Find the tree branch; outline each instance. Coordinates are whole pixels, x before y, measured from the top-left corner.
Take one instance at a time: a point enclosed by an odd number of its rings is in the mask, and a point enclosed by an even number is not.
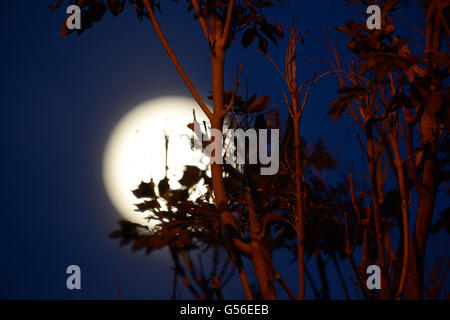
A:
[[[199,22],[201,26],[205,36],[209,44],[211,45],[211,35],[209,31],[208,25],[206,21],[201,12],[201,9],[199,5],[197,0],[192,0],[192,4],[195,10],[197,16],[199,20]]]
[[[149,14],[150,20],[160,40],[173,64],[188,88],[192,95],[208,118],[211,119],[212,117],[212,113],[207,106],[192,83],[179,62],[174,53],[161,29],[159,24],[154,14],[154,11],[150,5],[149,0],[142,0]]]
[[[227,106],[223,112],[223,116],[225,116],[232,108],[233,107],[237,92],[239,88],[239,84],[241,76],[242,68],[242,63],[237,74],[236,82],[231,99],[228,106]]]
[[[228,7],[227,15],[225,24],[224,31],[220,40],[220,43],[224,48],[226,44],[227,43],[230,32],[233,14],[234,13],[235,1],[236,0],[230,0]]]

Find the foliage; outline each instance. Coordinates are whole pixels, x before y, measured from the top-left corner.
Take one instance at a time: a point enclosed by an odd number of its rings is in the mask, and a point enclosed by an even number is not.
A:
[[[339,162],[328,151],[323,140],[309,146],[301,135],[301,121],[313,85],[328,73],[297,83],[297,45],[304,40],[296,28],[292,28],[286,53],[285,70],[281,70],[268,55],[270,41],[277,46],[284,33],[282,27],[264,15],[264,10],[283,2],[260,0],[186,0],[187,10],[201,26],[210,48],[213,74],[211,98],[215,110],[209,111],[182,68],[159,27],[153,11],[161,11],[162,0],[77,0],[68,2],[82,7],[82,29],[76,32],[81,34],[100,21],[106,12],[118,16],[128,3],[135,9],[138,17],[150,20],[170,58],[193,96],[208,117],[212,128],[222,130],[225,117],[229,128],[283,129],[280,150],[280,168],[275,176],[260,176],[260,164],[237,167],[227,165],[211,167],[211,175],[194,166],[186,166],[178,189],[171,190],[167,176],[156,185],[153,181],[141,182],[133,192],[138,200],[136,211],[148,213],[148,219],[157,222],[153,229],[126,221],[119,221],[120,229],[110,235],[134,250],[144,250],[148,253],[164,247],[169,248],[174,264],[174,298],[178,298],[176,281],[178,277],[197,299],[223,299],[222,287],[227,284],[234,271],[238,273],[246,298],[260,297],[272,300],[280,295],[274,284],[276,280],[291,300],[296,297],[276,269],[272,256],[278,251],[287,250],[298,265],[299,291],[297,299],[305,299],[305,276],[309,281],[317,300],[331,297],[326,270],[336,268],[344,293],[351,298],[340,265],[348,261],[353,271],[352,280],[366,299],[423,298],[425,287],[429,287],[428,297],[438,297],[443,283],[435,278],[447,273],[442,266],[450,266],[439,261],[425,284],[425,252],[429,234],[449,229],[449,208],[443,210],[432,225],[436,197],[440,186],[449,183],[449,163],[450,93],[448,83],[450,55],[444,49],[443,39],[448,39],[448,2],[424,0],[425,26],[425,51],[416,57],[409,50],[411,38],[400,38],[396,31],[395,13],[400,7],[400,0],[380,0],[383,20],[381,30],[368,30],[364,24],[351,20],[337,30],[349,36],[347,48],[353,60],[346,70],[337,70],[340,87],[328,113],[336,122],[348,111],[363,130],[365,140],[359,138],[368,166],[368,186],[364,173],[354,179],[353,173],[342,169]],[[240,69],[236,75],[234,90],[224,90],[224,63],[226,51],[235,43],[239,35],[242,47],[247,48],[257,41],[259,49],[275,66],[287,84],[288,93],[284,97],[289,116],[284,126],[280,126],[279,111],[274,109],[269,96],[255,94],[243,96],[239,92]],[[365,284],[366,267],[373,264],[381,265],[383,290],[379,293],[369,292]],[[304,262],[315,258],[321,285],[320,290]],[[250,262],[259,285],[249,284],[244,258]],[[206,184],[208,191],[194,200],[189,196],[200,184]],[[336,183],[330,184],[325,177],[328,171],[340,177]],[[202,261],[205,255],[211,258],[208,273]],[[410,205],[415,194],[419,203],[417,209]],[[54,10],[66,2],[58,0],[50,8]],[[369,5],[368,1],[351,0],[352,4]],[[357,249],[361,253],[359,265],[354,256]],[[62,35],[71,34],[63,24]],[[416,222],[410,230],[411,216]]]

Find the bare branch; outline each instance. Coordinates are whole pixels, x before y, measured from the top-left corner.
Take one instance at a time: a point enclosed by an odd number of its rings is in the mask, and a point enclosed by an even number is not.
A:
[[[234,13],[235,4],[235,0],[230,0],[228,7],[227,15],[225,24],[224,31],[221,38],[220,43],[224,48],[228,40],[232,22],[232,18]]]
[[[317,78],[313,77],[309,86],[308,87],[307,91],[305,93],[304,97],[300,111],[300,114],[303,114],[303,111],[305,106],[311,89],[313,85],[317,82],[322,78],[327,75],[333,73],[338,73],[342,71],[329,71],[324,73]]]
[[[206,38],[209,44],[211,45],[211,36],[207,22],[203,15],[202,15],[200,6],[199,5],[197,0],[192,0],[192,4],[194,8],[200,24]]]
[[[156,32],[158,37],[163,45],[168,55],[175,67],[178,72],[185,83],[192,95],[208,118],[211,119],[212,117],[212,113],[207,106],[192,83],[179,62],[174,53],[161,29],[159,24],[154,14],[154,11],[151,6],[148,0],[142,0],[149,14],[150,20]]]
[[[267,58],[280,74],[285,81],[287,84],[288,82],[288,81],[285,75],[278,66],[273,60],[269,54],[264,54],[262,51],[258,50],[256,51],[262,55]]]

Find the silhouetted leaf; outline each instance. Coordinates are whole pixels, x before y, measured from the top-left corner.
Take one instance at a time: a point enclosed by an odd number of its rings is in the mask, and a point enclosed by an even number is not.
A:
[[[138,199],[143,198],[155,198],[156,196],[154,188],[155,186],[152,180],[149,183],[141,182],[137,189],[136,189],[132,191],[136,198],[137,197]]]
[[[358,96],[354,94],[348,94],[350,95],[346,95],[339,97],[332,102],[330,110],[328,111],[328,115],[331,115],[334,121],[337,121],[341,116],[344,112],[347,107],[351,102],[351,100],[357,97]]]
[[[267,54],[268,52],[268,44],[267,40],[263,37],[260,36],[259,39],[259,47],[264,54]]]
[[[186,166],[182,177],[179,181],[180,184],[186,187],[190,187],[194,185],[199,182],[199,181],[202,177],[202,172],[198,167],[189,165],[187,166]]]
[[[169,188],[169,182],[167,176],[158,183],[158,187],[159,195],[164,196],[164,195]]]
[[[436,233],[441,230],[445,228],[447,233],[450,234],[450,207],[448,207],[440,212],[440,216],[439,220],[435,222],[433,226],[431,228],[431,233]]]
[[[148,201],[147,200],[141,203],[135,204],[136,208],[137,207],[136,211],[144,212],[149,210],[149,211],[160,208],[160,206],[159,202],[155,199]]]
[[[358,86],[355,86],[351,87],[343,87],[338,90],[337,93],[342,94],[357,94],[355,95],[363,94],[367,94],[367,92],[366,88]]]
[[[270,102],[270,98],[267,96],[262,96],[254,100],[249,104],[248,111],[251,112],[260,112],[264,110]]]
[[[251,28],[245,31],[241,41],[244,48],[248,48],[248,46],[252,43],[255,38],[257,34],[257,32],[255,29]]]

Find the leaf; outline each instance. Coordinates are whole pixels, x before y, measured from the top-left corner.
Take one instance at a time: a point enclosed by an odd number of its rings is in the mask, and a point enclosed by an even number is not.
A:
[[[124,8],[125,4],[125,1],[123,0],[108,0],[108,8],[114,16],[116,16],[122,12]]]
[[[190,187],[194,185],[199,182],[199,181],[202,177],[202,172],[199,168],[195,166],[187,165],[182,177],[179,181],[180,184],[186,187]]]
[[[354,94],[348,94],[350,95],[345,95],[340,97],[336,99],[332,102],[331,107],[327,114],[332,116],[333,120],[336,121],[340,118],[343,113],[352,99],[353,99],[358,96]]]
[[[450,53],[438,52],[436,53],[430,53],[430,58],[440,66],[440,67],[445,68],[450,68]]]
[[[99,22],[103,17],[103,16],[107,9],[106,8],[105,4],[102,2],[96,2],[90,6],[89,10],[91,15],[94,22]]]
[[[382,53],[384,54],[371,55],[361,66],[358,72],[361,76],[365,73],[370,70],[374,72],[375,80],[378,82],[382,82],[388,72],[403,71],[407,72],[416,62],[416,58],[411,56],[399,56],[394,54],[388,53]]]
[[[389,111],[393,111],[403,106],[406,106],[407,108],[411,108],[411,103],[409,97],[402,92],[397,92],[389,101],[387,106]]]
[[[431,227],[431,233],[435,234],[436,233],[441,230],[445,228],[448,234],[449,233],[450,235],[450,207],[447,208],[440,212],[440,217],[438,221]]]
[[[74,31],[67,28],[67,22],[68,16],[64,21],[60,32],[60,36],[65,36],[70,34]]]
[[[395,31],[395,26],[391,24],[386,26],[383,29],[384,34],[386,35],[390,35],[394,33]]]
[[[284,33],[281,26],[282,25],[276,24],[275,27],[277,35],[280,38],[284,38]]]
[[[360,66],[358,73],[361,75],[362,75],[368,71],[369,70],[373,68],[377,64],[377,60],[375,58],[371,58],[367,60]]]
[[[131,249],[132,251],[136,251],[142,249],[147,243],[149,239],[149,236],[139,236],[134,242]]]
[[[254,41],[254,39],[258,33],[255,29],[251,28],[245,31],[242,37],[241,43],[246,50],[250,44]]]
[[[337,28],[336,26],[336,30],[340,32],[348,35],[351,36],[353,35],[352,31],[350,31],[350,30],[343,27],[338,26]]]
[[[337,93],[342,94],[367,94],[367,92],[366,88],[359,86],[354,86],[352,87],[343,87],[338,90]]]
[[[325,143],[320,139],[319,140],[314,146],[311,154],[308,160],[308,164],[312,165],[315,169],[319,170],[319,171],[323,169],[335,169],[336,167],[336,162],[327,151]]]
[[[264,215],[264,219],[269,223],[277,222],[278,221],[282,219],[282,217],[280,213],[273,212],[269,212]]]
[[[258,98],[252,100],[248,108],[248,111],[251,112],[259,112],[264,110],[270,102],[270,97],[266,96],[262,96]]]
[[[120,238],[122,234],[122,231],[120,230],[119,230],[112,232],[109,236],[109,237],[114,238]]]
[[[275,44],[277,45],[278,43],[276,36],[275,36],[277,31],[276,31],[275,27],[269,24],[264,24],[261,30],[265,36],[269,39]]]
[[[59,0],[53,3],[53,4],[48,6],[47,8],[51,9],[51,11],[55,11],[55,9],[59,7],[62,4],[63,0]]]
[[[160,195],[163,196],[169,188],[169,183],[167,177],[166,177],[160,181],[158,185],[158,190]]]
[[[170,190],[170,191],[167,195],[167,200],[172,204],[183,201],[186,201],[189,196],[189,194],[188,190],[184,189],[181,189],[177,190]]]
[[[160,207],[160,206],[159,202],[155,199],[148,201],[147,200],[141,203],[136,204],[134,205],[138,208],[134,211],[144,212],[149,210],[150,211],[154,209],[159,209]]]
[[[263,38],[265,37],[259,36],[259,47],[264,54],[267,54],[268,52],[268,43],[267,39]]]
[[[154,188],[155,186],[152,180],[149,183],[141,182],[137,189],[133,190],[132,192],[135,196],[135,197],[139,199],[142,198],[156,198],[156,196]]]

